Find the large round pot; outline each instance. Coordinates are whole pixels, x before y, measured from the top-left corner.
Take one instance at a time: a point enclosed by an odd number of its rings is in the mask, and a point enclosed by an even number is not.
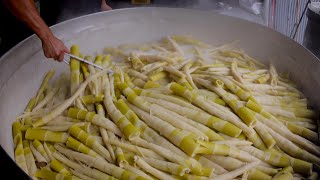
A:
[[[212,13],[195,10],[164,8],[136,8],[134,9],[123,9],[89,15],[78,18],[58,24],[52,27],[53,32],[69,46],[75,43],[80,45],[83,54],[92,54],[102,51],[103,47],[113,45],[117,45],[123,43],[134,43],[155,40],[164,36],[175,34],[190,34],[199,39],[214,45],[230,42],[234,40],[240,40],[239,47],[243,48],[246,52],[261,61],[265,63],[272,61],[279,71],[289,72],[292,79],[297,83],[316,109],[320,106],[320,62],[314,55],[297,43],[281,34],[273,30],[260,25],[236,18]],[[48,60],[44,57],[39,39],[33,35],[13,48],[0,59],[0,144],[10,158],[14,158],[14,153],[11,131],[11,126],[16,116],[22,113],[28,101],[36,92],[44,75],[49,69],[53,68],[57,69],[57,74],[68,69],[68,65]]]

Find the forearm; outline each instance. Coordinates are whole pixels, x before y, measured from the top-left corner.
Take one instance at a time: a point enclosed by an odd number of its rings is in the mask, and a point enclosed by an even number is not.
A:
[[[32,29],[35,34],[42,40],[45,40],[52,36],[52,33],[49,28],[40,16],[36,8],[33,0],[4,0],[4,2],[7,7],[11,12],[12,14],[25,23],[28,27]]]

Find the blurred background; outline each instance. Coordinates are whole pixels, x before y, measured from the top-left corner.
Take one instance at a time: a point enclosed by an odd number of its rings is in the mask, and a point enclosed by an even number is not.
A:
[[[311,0],[107,0],[106,3],[114,9],[124,8],[153,6],[154,7],[163,7],[186,8],[198,9],[240,18],[260,24],[271,28],[293,39],[299,43],[311,49],[313,53],[318,55],[319,53],[312,49],[315,43],[317,43],[315,38],[308,28],[307,5]],[[80,16],[101,11],[101,9],[99,1],[74,1],[70,0],[66,1],[61,0],[61,3],[55,3],[60,0],[52,1],[46,0],[35,0],[36,5],[42,17],[49,26],[60,22]],[[21,23],[16,20],[1,3],[0,12],[0,57],[9,49],[24,39],[33,33]],[[320,14],[320,6],[318,3],[318,10],[314,10]],[[320,2],[320,0],[313,0],[310,2]],[[317,26],[319,28],[320,21]],[[55,4],[61,4],[58,6]]]

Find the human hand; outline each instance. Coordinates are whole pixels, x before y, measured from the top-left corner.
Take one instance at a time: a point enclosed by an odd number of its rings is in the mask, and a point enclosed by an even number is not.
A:
[[[101,3],[101,11],[105,11],[112,10],[112,8],[107,4],[105,0],[102,0]]]
[[[43,39],[42,40],[42,44],[43,50],[45,57],[50,58],[54,58],[52,59],[56,60],[60,62],[63,61],[65,52],[69,53],[69,50],[60,39],[57,38],[53,35],[47,38]]]

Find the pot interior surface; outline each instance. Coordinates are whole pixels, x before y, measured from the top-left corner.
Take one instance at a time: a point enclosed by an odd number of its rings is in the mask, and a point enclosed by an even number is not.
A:
[[[136,43],[156,40],[162,37],[175,34],[189,34],[196,38],[213,45],[218,45],[236,40],[240,41],[238,45],[250,55],[262,62],[267,63],[272,62],[279,71],[290,73],[290,77],[296,82],[315,108],[318,108],[320,104],[320,64],[319,60],[303,47],[281,34],[268,28],[240,19],[212,13],[195,10],[164,8],[136,8],[134,9],[125,9],[99,13],[81,17],[61,23],[52,27],[53,32],[66,43],[69,48],[72,44],[79,44],[81,53],[86,54],[94,55],[102,52],[104,46],[113,46],[125,43]],[[46,72],[52,68],[56,69],[56,74],[67,71],[69,67],[65,64],[46,59],[43,55],[40,42],[36,36],[32,36],[27,39],[16,46],[3,56],[0,61],[0,144],[9,155],[13,158],[13,146],[11,128],[12,123],[18,115],[22,113],[29,100],[37,91]]]

